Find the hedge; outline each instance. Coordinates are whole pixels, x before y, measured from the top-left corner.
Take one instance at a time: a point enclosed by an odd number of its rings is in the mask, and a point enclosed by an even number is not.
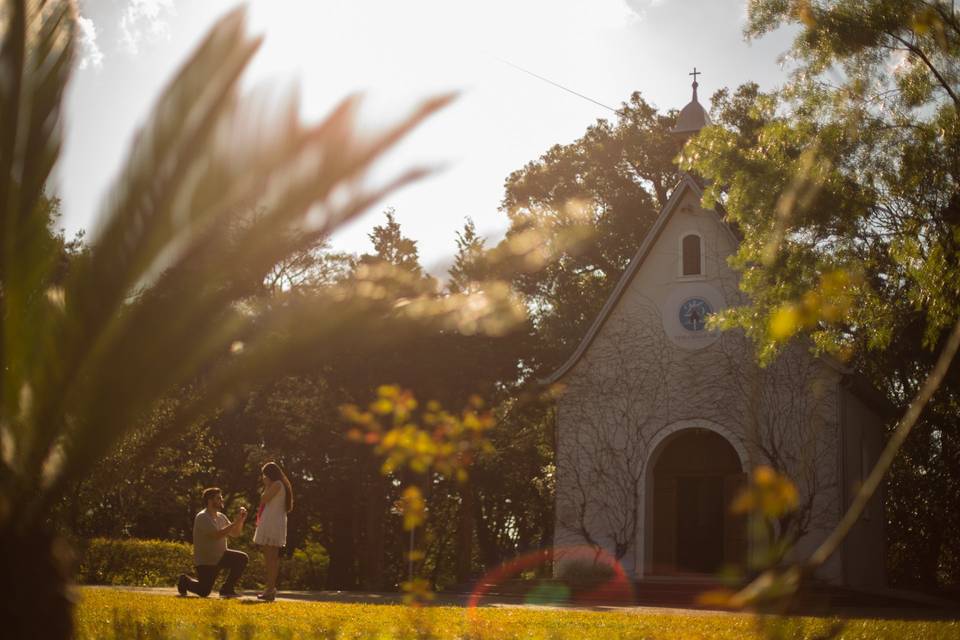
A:
[[[98,584],[155,587],[175,585],[180,573],[193,573],[192,545],[186,543],[160,540],[95,538],[79,543],[79,566],[77,580],[82,584]],[[284,556],[281,561],[280,586],[286,589],[324,589],[329,559],[323,545],[308,542],[304,548],[295,550],[291,556]],[[250,556],[250,561],[241,579],[241,587],[255,588],[264,584],[265,572],[262,553],[258,550],[236,547]]]

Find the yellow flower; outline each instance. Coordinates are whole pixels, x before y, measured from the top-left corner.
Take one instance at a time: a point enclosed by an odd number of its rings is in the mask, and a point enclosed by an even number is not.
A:
[[[393,412],[394,408],[394,404],[392,400],[385,398],[381,398],[370,404],[370,410],[377,415],[387,415]]]
[[[400,394],[400,388],[396,385],[382,385],[377,388],[377,394],[379,398],[391,400],[397,398]]]

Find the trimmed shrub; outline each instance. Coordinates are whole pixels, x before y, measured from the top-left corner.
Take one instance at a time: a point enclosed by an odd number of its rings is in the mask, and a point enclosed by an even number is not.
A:
[[[97,584],[154,587],[167,587],[175,585],[179,573],[193,574],[192,544],[160,540],[94,538],[78,544],[80,562],[77,579],[80,584]],[[305,548],[295,550],[291,557],[281,558],[280,585],[286,589],[322,589],[325,585],[329,558],[324,546],[310,541]],[[259,549],[236,548],[250,555],[250,561],[241,579],[241,587],[253,588],[263,585],[265,578],[263,556]]]
[[[79,548],[80,565],[77,579],[79,583],[137,586],[169,586],[174,583],[179,573],[188,572],[192,566],[192,548],[190,544],[159,540],[119,539],[96,538],[80,543]]]
[[[573,593],[590,592],[611,582],[615,578],[616,574],[614,570],[609,564],[577,559],[564,564],[559,575],[559,579],[570,588]]]

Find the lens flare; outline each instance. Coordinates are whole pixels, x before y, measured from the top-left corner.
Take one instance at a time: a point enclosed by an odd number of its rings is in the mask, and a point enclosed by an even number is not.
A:
[[[522,597],[525,604],[549,605],[595,605],[599,603],[622,605],[635,605],[635,594],[632,581],[618,561],[607,552],[588,546],[568,546],[536,551],[522,555],[488,572],[478,581],[467,602],[468,614],[472,616],[485,597],[516,587],[510,583],[523,573],[547,566],[554,565],[560,578],[546,578],[524,584],[524,592],[515,595]]]

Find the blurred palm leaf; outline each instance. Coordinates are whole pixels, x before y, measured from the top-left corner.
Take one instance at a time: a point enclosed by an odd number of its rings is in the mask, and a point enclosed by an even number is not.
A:
[[[76,9],[70,1],[30,2],[7,0],[0,7],[3,43],[0,76],[14,79],[0,84],[2,260],[2,402],[0,408],[0,522],[26,531],[39,524],[49,506],[162,399],[186,384],[198,385],[202,392],[180,400],[174,427],[183,427],[221,406],[246,387],[336,348],[375,349],[391,336],[372,336],[360,341],[365,323],[390,314],[412,316],[411,321],[459,322],[467,307],[425,296],[414,305],[389,299],[380,288],[345,284],[312,297],[260,304],[251,296],[270,269],[286,257],[321,240],[339,225],[362,212],[386,192],[423,174],[414,170],[376,188],[365,183],[366,171],[381,155],[449,98],[431,99],[398,125],[370,138],[360,138],[352,126],[356,100],[348,99],[318,126],[303,126],[293,97],[278,105],[263,94],[242,95],[237,82],[260,42],[245,35],[243,10],[226,15],[213,29],[162,94],[145,127],[137,135],[124,168],[108,197],[89,251],[77,260],[62,284],[53,279],[55,260],[46,218],[35,211],[43,197],[43,187],[59,151],[62,96],[72,60]],[[507,307],[473,301],[469,313],[497,314]]]

